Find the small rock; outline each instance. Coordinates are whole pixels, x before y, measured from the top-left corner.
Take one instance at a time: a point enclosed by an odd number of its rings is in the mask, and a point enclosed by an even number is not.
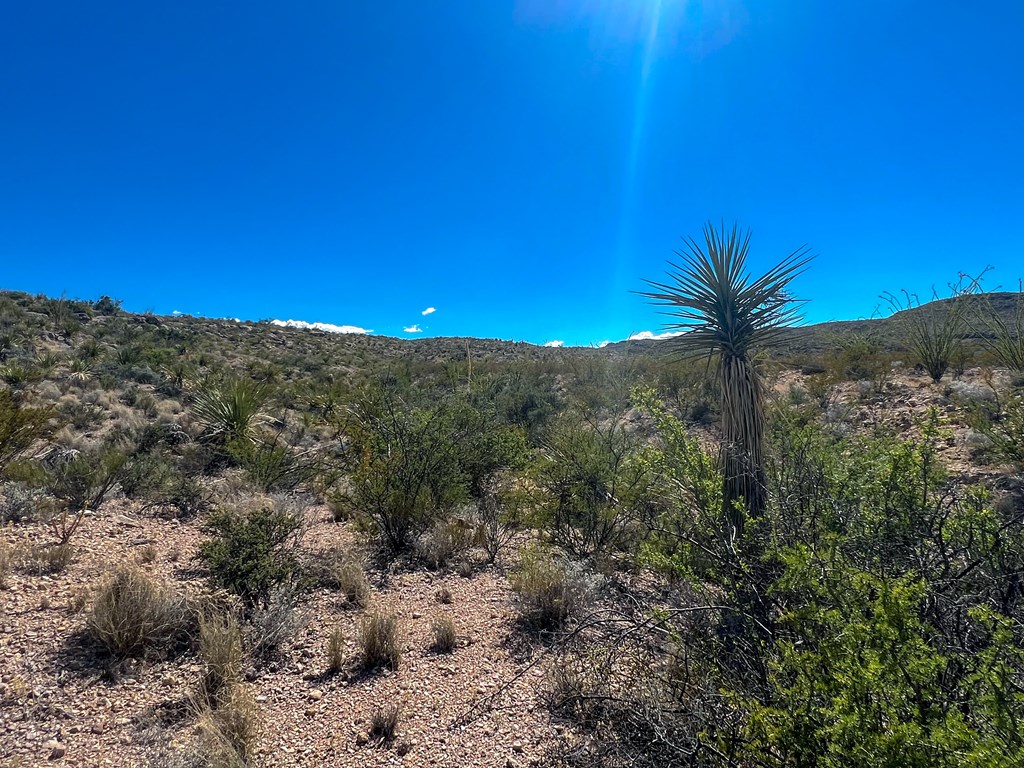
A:
[[[422,613],[413,611],[412,616],[413,620],[422,618]]]
[[[523,753],[523,747],[522,742],[517,740],[512,744],[512,750],[517,753]]]
[[[318,701],[322,699],[323,695],[323,692],[317,689],[311,689],[308,695],[310,699],[314,701]]]
[[[368,735],[364,732],[360,732],[356,737],[356,744],[359,746],[363,746],[367,744],[369,740]]]
[[[65,756],[67,750],[67,746],[55,739],[51,739],[44,744],[44,749],[49,750],[49,760],[59,760]]]

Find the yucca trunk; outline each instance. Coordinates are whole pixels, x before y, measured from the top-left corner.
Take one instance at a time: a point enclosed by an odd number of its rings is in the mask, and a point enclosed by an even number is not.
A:
[[[765,423],[761,381],[750,360],[744,355],[723,354],[719,363],[722,388],[722,410],[724,482],[723,494],[724,514],[738,536],[742,533],[746,516],[757,518],[763,515],[767,505],[764,462]]]

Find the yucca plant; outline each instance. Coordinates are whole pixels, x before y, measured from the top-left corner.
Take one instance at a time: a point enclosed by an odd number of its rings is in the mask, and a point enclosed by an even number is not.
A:
[[[246,378],[229,377],[223,379],[207,380],[193,397],[192,409],[197,421],[202,428],[204,436],[228,444],[234,441],[247,441],[251,439],[269,397],[269,388],[265,383]]]
[[[776,342],[783,327],[798,321],[798,307],[787,291],[790,281],[804,269],[812,257],[807,248],[802,246],[758,278],[752,280],[746,267],[751,231],[741,232],[735,224],[728,233],[723,224],[718,231],[710,222],[703,229],[704,246],[692,238],[684,238],[685,250],[676,251],[679,263],[670,262],[669,282],[645,281],[655,290],[641,294],[655,303],[671,307],[663,313],[676,319],[665,328],[683,332],[670,341],[676,352],[684,356],[717,355],[721,394],[722,427],[724,439],[723,462],[724,477],[723,512],[738,536],[742,532],[746,513],[757,518],[766,508],[765,473],[765,426],[763,386],[752,359],[753,350]]]

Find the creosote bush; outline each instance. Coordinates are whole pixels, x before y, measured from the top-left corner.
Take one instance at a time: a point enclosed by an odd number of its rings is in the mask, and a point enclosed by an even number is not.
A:
[[[102,585],[98,590],[87,620],[87,628],[90,635],[116,656],[130,656],[157,650],[166,651],[187,642],[195,630],[195,613],[186,597],[167,584],[159,581],[136,566],[120,566]]]
[[[360,639],[361,663],[364,669],[370,670],[386,667],[397,669],[401,659],[399,623],[397,617],[390,613],[374,613],[363,618],[360,624]]]
[[[303,523],[301,507],[289,500],[280,497],[273,499],[254,499],[232,507],[219,508],[209,513],[204,528],[211,537],[200,546],[199,556],[220,584],[241,597],[249,608],[268,602],[274,591],[298,575],[297,547]]]

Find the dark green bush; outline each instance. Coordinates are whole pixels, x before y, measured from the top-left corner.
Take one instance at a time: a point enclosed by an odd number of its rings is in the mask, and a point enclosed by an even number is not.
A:
[[[301,508],[284,499],[270,500],[255,499],[235,507],[214,509],[208,515],[203,527],[210,538],[201,544],[198,555],[220,584],[241,597],[247,606],[266,605],[275,589],[298,577],[297,546],[303,523]]]
[[[8,465],[31,448],[35,443],[51,434],[55,426],[55,411],[48,407],[27,407],[19,397],[9,390],[0,388],[0,476],[2,476]]]

